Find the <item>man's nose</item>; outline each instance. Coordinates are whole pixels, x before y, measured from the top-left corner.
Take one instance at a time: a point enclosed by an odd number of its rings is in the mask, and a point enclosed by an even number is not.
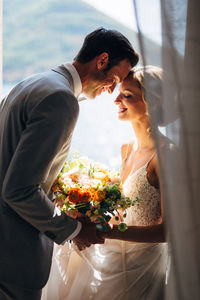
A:
[[[116,83],[114,83],[109,87],[108,88],[108,93],[111,94],[112,94],[116,86]]]

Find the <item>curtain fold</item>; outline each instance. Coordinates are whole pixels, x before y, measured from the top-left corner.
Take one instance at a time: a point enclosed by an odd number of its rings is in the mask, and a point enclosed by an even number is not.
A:
[[[0,0],[0,97],[1,95],[0,100],[1,103],[2,91],[2,77],[3,79],[2,72],[2,18],[3,20],[2,15],[2,0]]]
[[[154,115],[151,102],[148,103],[151,123],[159,160],[160,169],[164,199],[165,215],[171,255],[171,264],[168,283],[166,287],[166,300],[191,300],[200,299],[200,258],[199,254],[200,244],[200,219],[199,215],[200,209],[200,1],[190,0],[160,0],[160,14],[161,22],[162,42],[160,46],[161,60],[161,66],[164,71],[162,86],[162,101],[161,101],[163,117],[165,126],[164,130],[166,137],[173,141],[175,146],[172,151],[167,148],[163,150],[160,139],[158,117]],[[144,42],[145,34],[143,22],[147,22],[143,17],[144,13],[141,5],[138,0],[133,0],[138,29],[138,34],[143,65],[150,64],[148,46]],[[150,79],[146,77],[145,83],[147,90],[147,99],[148,93],[152,88]],[[150,0],[153,5],[156,1]],[[152,17],[151,22],[155,22]]]

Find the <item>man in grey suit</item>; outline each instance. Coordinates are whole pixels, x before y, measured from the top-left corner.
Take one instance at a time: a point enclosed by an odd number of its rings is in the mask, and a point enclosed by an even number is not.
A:
[[[77,120],[79,109],[77,98],[81,92],[90,98],[94,98],[103,91],[112,92],[117,84],[127,76],[130,70],[138,61],[138,56],[129,42],[123,35],[116,31],[100,28],[86,36],[82,47],[72,64],[64,64],[47,72],[34,75],[17,84],[0,104],[0,300],[38,300],[41,296],[41,289],[47,282],[50,269],[53,246],[53,242],[61,244],[71,239],[82,248],[88,247],[95,243],[102,243],[105,241],[99,236],[94,223],[82,223],[68,216],[57,208],[52,202],[52,194],[51,187],[66,160],[73,131]]]

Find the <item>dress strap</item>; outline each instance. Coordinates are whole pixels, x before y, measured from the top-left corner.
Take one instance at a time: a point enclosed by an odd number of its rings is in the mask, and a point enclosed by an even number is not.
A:
[[[155,150],[148,161],[147,161],[146,166],[147,168],[149,164],[153,158],[157,153]]]

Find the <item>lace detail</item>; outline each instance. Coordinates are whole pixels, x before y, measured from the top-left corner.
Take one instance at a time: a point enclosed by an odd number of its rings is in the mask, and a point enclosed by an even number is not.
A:
[[[147,168],[148,162],[144,166],[139,169],[134,173],[128,176],[126,180],[123,185],[125,195],[129,197],[132,200],[136,199],[137,196],[140,199],[139,206],[133,206],[127,210],[127,216],[125,222],[129,225],[146,226],[153,225],[157,224],[159,219],[161,215],[160,198],[160,191],[150,184],[147,178]]]

